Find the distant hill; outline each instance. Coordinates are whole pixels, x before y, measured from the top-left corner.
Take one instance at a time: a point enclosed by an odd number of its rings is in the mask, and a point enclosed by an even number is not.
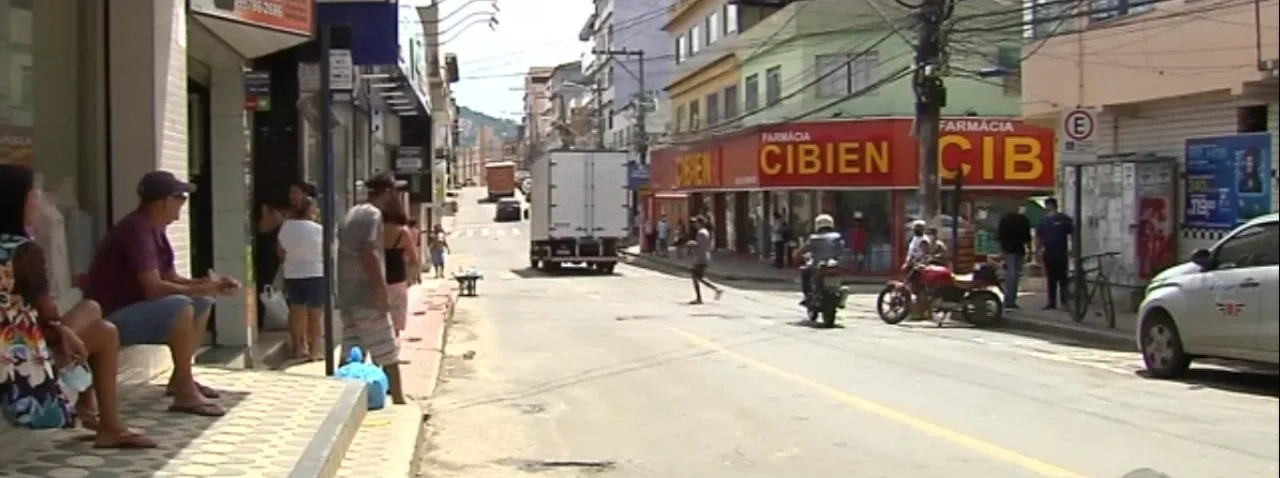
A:
[[[460,147],[471,147],[475,145],[482,126],[487,126],[492,128],[497,138],[515,138],[519,124],[512,120],[493,117],[481,112],[470,109],[464,106],[459,106]]]

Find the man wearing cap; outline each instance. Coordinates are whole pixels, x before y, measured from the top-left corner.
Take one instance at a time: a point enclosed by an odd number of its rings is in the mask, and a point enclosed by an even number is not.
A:
[[[397,204],[394,177],[387,173],[380,173],[364,181],[368,201],[352,206],[341,223],[338,240],[337,275],[337,301],[343,328],[343,358],[353,346],[360,346],[374,363],[382,367],[388,377],[389,393],[396,404],[405,403],[400,372],[396,334],[390,313],[390,297],[386,277],[383,238],[383,213]]]
[[[89,270],[85,293],[86,297],[99,303],[107,320],[117,327],[121,345],[153,344],[169,346],[175,367],[167,387],[167,393],[175,399],[168,411],[205,416],[222,416],[226,411],[208,399],[219,398],[219,393],[198,383],[193,376],[192,363],[195,352],[202,341],[216,296],[234,293],[241,285],[233,279],[222,277],[211,271],[205,277],[197,279],[182,277],[175,269],[175,254],[166,232],[167,227],[180,218],[189,195],[195,191],[195,186],[179,179],[168,171],[153,171],[144,175],[136,187],[140,202],[137,209],[117,222],[99,244]]]

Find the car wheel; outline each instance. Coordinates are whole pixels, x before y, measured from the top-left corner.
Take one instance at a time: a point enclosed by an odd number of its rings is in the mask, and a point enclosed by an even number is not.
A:
[[[1140,345],[1145,366],[1149,374],[1155,378],[1175,378],[1184,374],[1190,366],[1191,359],[1185,352],[1179,332],[1173,320],[1165,313],[1161,311],[1154,311],[1143,323],[1140,337],[1141,341]]]

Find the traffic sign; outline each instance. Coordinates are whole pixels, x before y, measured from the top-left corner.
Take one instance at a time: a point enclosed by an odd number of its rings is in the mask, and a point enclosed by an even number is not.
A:
[[[1064,163],[1096,160],[1096,152],[1094,142],[1094,135],[1097,123],[1095,110],[1076,108],[1064,111],[1059,130],[1061,149]]]

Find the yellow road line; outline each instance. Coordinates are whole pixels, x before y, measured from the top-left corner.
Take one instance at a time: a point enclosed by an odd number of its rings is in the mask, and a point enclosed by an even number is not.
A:
[[[847,405],[934,436],[989,457],[1017,466],[1042,476],[1062,478],[1085,478],[1082,475],[937,424],[798,375],[730,350],[712,340],[675,327],[667,327],[670,331],[683,337],[697,346],[714,351],[735,359],[755,369],[804,386],[823,393],[834,399]]]

